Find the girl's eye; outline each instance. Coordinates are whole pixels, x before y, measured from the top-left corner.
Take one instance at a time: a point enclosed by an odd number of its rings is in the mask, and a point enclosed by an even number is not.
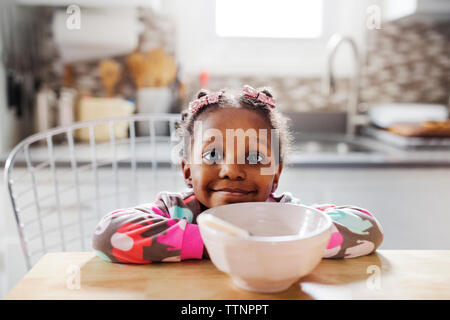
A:
[[[220,161],[222,159],[222,155],[214,149],[212,150],[207,152],[203,154],[203,158],[208,162],[212,163],[216,163]]]
[[[258,153],[253,153],[248,156],[247,159],[248,160],[250,164],[256,164],[262,162],[265,158],[262,154]]]

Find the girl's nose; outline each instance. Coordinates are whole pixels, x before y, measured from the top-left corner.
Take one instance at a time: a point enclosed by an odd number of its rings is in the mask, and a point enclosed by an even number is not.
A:
[[[219,174],[220,179],[221,178],[228,178],[232,180],[243,180],[246,178],[246,174],[244,170],[242,169],[242,165],[238,164],[232,164],[223,163],[221,166]]]

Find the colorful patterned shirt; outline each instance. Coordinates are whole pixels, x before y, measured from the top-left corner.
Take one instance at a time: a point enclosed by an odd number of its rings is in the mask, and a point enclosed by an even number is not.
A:
[[[95,251],[101,258],[111,262],[133,263],[142,264],[157,262],[175,262],[188,259],[201,259],[207,257],[207,252],[202,241],[196,219],[206,208],[198,201],[193,191],[185,191],[176,193],[163,191],[159,193],[155,201],[134,207],[116,210],[105,215],[98,224],[93,236],[92,246]],[[333,222],[331,238],[323,255],[324,258],[351,258],[369,254],[375,251],[383,241],[383,234],[381,226],[374,216],[366,210],[355,206],[337,206],[330,204],[310,205],[324,212],[330,216]],[[300,200],[292,196],[289,191],[277,196],[273,192],[266,201],[272,202],[300,204]]]

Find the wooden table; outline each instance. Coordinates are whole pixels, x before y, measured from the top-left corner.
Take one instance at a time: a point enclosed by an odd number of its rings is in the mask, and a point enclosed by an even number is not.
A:
[[[179,263],[162,263],[145,265],[114,264],[103,261],[92,252],[49,253],[44,256],[7,295],[5,299],[450,299],[450,250],[433,251],[429,250],[380,250],[374,254],[358,258],[337,260],[323,259],[313,272],[305,277],[285,291],[277,294],[259,294],[245,291],[235,286],[228,275],[221,272],[208,260],[192,260]]]

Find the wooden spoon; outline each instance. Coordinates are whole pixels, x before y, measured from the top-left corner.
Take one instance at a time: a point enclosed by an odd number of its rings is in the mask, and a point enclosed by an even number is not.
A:
[[[127,56],[127,64],[131,74],[134,82],[137,88],[141,88],[145,86],[145,75],[147,71],[147,66],[146,57],[140,52],[137,51]]]
[[[100,73],[101,80],[106,92],[107,97],[114,97],[114,89],[119,79],[121,71],[121,68],[119,63],[113,60],[109,59],[102,59],[99,65]]]
[[[243,237],[246,238],[252,235],[250,232],[226,221],[215,216],[211,214],[205,214],[202,218],[203,222],[209,226],[216,229],[229,234],[233,236]]]

